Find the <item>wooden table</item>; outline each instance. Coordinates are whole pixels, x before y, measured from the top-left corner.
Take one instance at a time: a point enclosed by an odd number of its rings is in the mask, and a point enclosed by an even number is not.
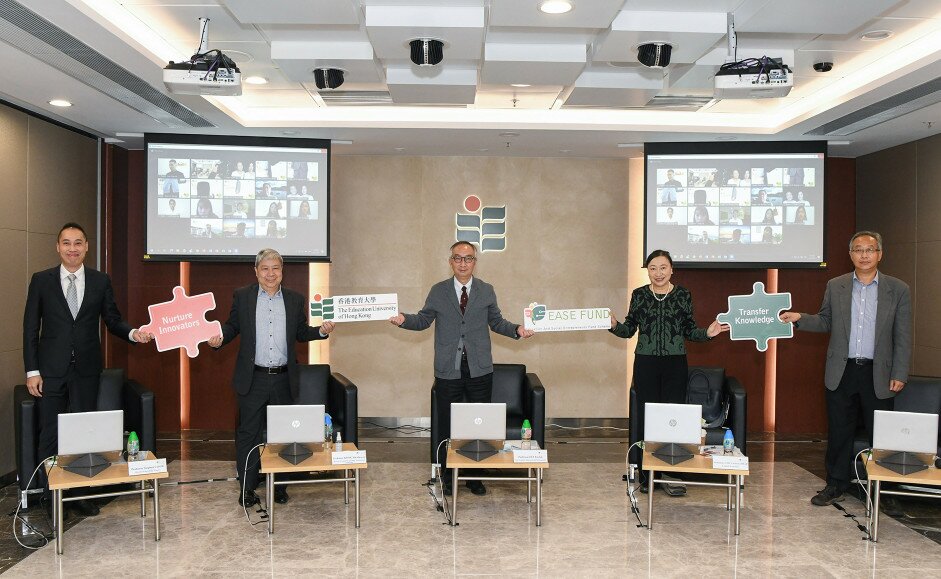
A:
[[[476,461],[457,453],[456,448],[467,441],[454,441],[455,447],[449,441],[446,463],[448,468],[452,469],[451,525],[456,527],[457,499],[458,495],[459,481],[477,480],[484,481],[527,481],[527,503],[532,502],[532,482],[536,483],[536,525],[541,526],[542,471],[550,466],[548,462],[534,463],[518,463],[514,462],[512,451],[502,451],[481,461]],[[468,469],[527,469],[527,477],[508,477],[458,476],[461,468]],[[497,449],[503,446],[502,441],[492,441]],[[533,450],[537,449],[537,445],[533,442]]]
[[[742,500],[744,476],[749,474],[749,470],[723,470],[713,468],[711,455],[698,455],[698,449],[691,449],[694,453],[692,458],[676,465],[672,465],[657,458],[645,447],[643,454],[643,468],[648,471],[648,529],[652,531],[653,511],[653,499],[655,492],[655,483],[668,484],[677,484],[677,481],[655,480],[655,472],[667,472],[727,475],[727,483],[688,481],[683,480],[681,484],[696,486],[712,486],[725,487],[727,491],[727,510],[732,510],[733,489],[735,489],[734,497],[735,521],[735,536],[740,534],[740,509]]]
[[[355,498],[355,526],[360,528],[360,470],[367,468],[367,463],[338,465],[332,464],[332,453],[323,451],[315,444],[309,445],[314,454],[296,465],[284,460],[278,453],[287,445],[279,444],[268,444],[262,452],[260,472],[266,475],[266,498],[268,517],[268,533],[274,533],[274,485],[287,485],[344,482],[344,503],[349,505],[349,483],[354,482]],[[284,473],[313,472],[315,471],[343,471],[343,478],[313,479],[274,481],[275,474]],[[359,450],[354,443],[343,442],[343,451],[355,451]],[[352,470],[353,476],[349,477]]]
[[[62,555],[64,546],[63,536],[64,502],[137,494],[141,496],[141,517],[146,517],[146,494],[151,494],[153,499],[154,515],[155,541],[160,541],[159,480],[169,477],[167,472],[133,476],[128,475],[128,464],[124,461],[120,452],[102,453],[102,455],[113,464],[93,477],[87,477],[67,471],[58,464],[47,469],[49,488],[53,495],[53,513],[56,541],[56,552]],[[63,491],[70,489],[122,484],[135,483],[139,484],[139,489],[63,498]],[[152,460],[156,457],[149,451],[138,454],[138,460]],[[72,457],[60,457],[65,465]]]
[[[931,466],[927,469],[908,475],[901,475],[876,463],[876,459],[880,459],[893,452],[876,450],[864,462],[867,473],[867,487],[873,502],[872,507],[869,511],[869,525],[872,542],[877,542],[878,538],[879,507],[881,494],[932,498],[939,499],[941,495],[926,492],[893,490],[884,490],[880,487],[882,482],[902,483],[908,485],[941,486],[941,470]],[[927,461],[929,459],[928,455],[924,455]],[[874,484],[875,492],[871,491]]]

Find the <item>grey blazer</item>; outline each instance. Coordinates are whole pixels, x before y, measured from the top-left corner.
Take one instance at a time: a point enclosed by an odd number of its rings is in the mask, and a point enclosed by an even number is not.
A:
[[[909,286],[900,280],[879,272],[878,299],[876,318],[873,369],[874,390],[878,399],[892,398],[896,394],[889,390],[890,380],[907,382],[912,349],[912,323],[911,300]],[[848,359],[852,302],[853,272],[829,280],[820,310],[817,315],[803,314],[796,327],[800,330],[831,333],[825,371],[825,385],[830,390],[837,390]]]
[[[435,321],[435,349],[434,374],[436,378],[457,379],[461,377],[460,366],[462,344],[466,352],[471,377],[477,377],[493,372],[490,330],[518,340],[517,330],[519,326],[508,321],[502,317],[493,287],[479,278],[474,278],[468,294],[468,302],[463,317],[452,277],[436,284],[430,290],[423,308],[417,314],[404,314],[405,322],[399,327],[417,331],[426,329]]]

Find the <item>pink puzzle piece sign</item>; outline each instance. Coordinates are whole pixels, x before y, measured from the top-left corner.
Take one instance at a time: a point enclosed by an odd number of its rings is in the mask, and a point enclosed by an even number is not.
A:
[[[155,337],[158,351],[162,352],[177,348],[185,348],[188,356],[194,359],[199,353],[198,344],[222,333],[220,321],[206,321],[205,313],[217,307],[212,293],[204,293],[188,297],[181,286],[176,286],[173,290],[174,298],[170,301],[148,306],[151,323],[140,328],[141,332],[152,333]]]

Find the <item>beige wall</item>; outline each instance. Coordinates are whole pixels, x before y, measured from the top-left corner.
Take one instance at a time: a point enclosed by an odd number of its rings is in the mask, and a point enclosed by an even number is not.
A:
[[[466,195],[476,194],[485,205],[507,205],[507,251],[481,254],[476,275],[494,285],[505,318],[521,324],[523,308],[536,299],[552,308],[610,306],[622,317],[626,312],[627,295],[628,161],[539,158],[334,156],[331,190],[331,253],[330,290],[332,294],[398,292],[401,311],[414,312],[420,309],[431,285],[450,276],[447,247],[454,241],[454,221]],[[526,363],[528,371],[537,373],[547,388],[547,415],[554,417],[626,417],[626,376],[628,343],[602,331],[543,334],[520,342],[493,334],[495,362]],[[330,340],[330,362],[335,370],[347,375],[360,386],[360,416],[429,416],[429,392],[432,381],[433,329],[415,333],[376,322],[343,325]]]
[[[22,342],[22,323],[27,285],[33,272],[56,265],[55,239],[59,226],[70,220],[79,221],[89,232],[93,249],[96,242],[94,238],[97,221],[97,148],[96,141],[0,104],[0,235],[0,259],[5,276],[0,277],[0,293],[4,298],[4,307],[0,309],[0,326],[8,330],[0,334],[0,465],[0,475],[15,471],[13,426],[13,386],[24,382]],[[94,267],[95,259],[91,251],[87,263]]]
[[[902,145],[859,158],[857,162],[857,225],[859,229],[875,229],[884,236],[885,253],[880,269],[907,282],[912,288],[914,329],[913,365],[912,374],[920,375],[941,376],[941,304],[936,297],[941,280],[941,228],[937,227],[941,219],[941,134],[933,137]]]

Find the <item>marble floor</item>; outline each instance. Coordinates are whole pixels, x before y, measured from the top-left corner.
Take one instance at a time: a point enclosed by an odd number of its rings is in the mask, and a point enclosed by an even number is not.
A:
[[[292,486],[290,504],[278,506],[276,534],[268,536],[264,524],[250,526],[236,500],[236,482],[172,483],[230,477],[234,464],[218,459],[225,441],[180,444],[188,457],[171,460],[169,484],[161,487],[162,539],[155,543],[152,518],[140,519],[137,499],[125,497],[107,503],[97,518],[74,521],[65,534],[65,555],[56,556],[52,543],[4,568],[9,576],[225,576],[260,575],[432,577],[463,575],[496,575],[588,577],[679,576],[923,577],[941,575],[941,547],[922,533],[886,516],[881,519],[879,544],[871,543],[844,512],[832,507],[813,507],[807,499],[824,484],[816,475],[782,456],[819,454],[819,442],[794,441],[795,449],[782,450],[787,444],[753,445],[752,475],[747,479],[740,537],[734,536],[723,490],[692,486],[682,499],[656,494],[654,530],[638,527],[621,479],[625,446],[614,439],[548,445],[553,462],[544,485],[543,526],[535,527],[535,505],[527,504],[522,483],[488,482],[489,494],[478,498],[461,488],[458,527],[449,527],[428,493],[427,443],[363,442],[371,461],[362,481],[362,526],[355,529],[353,505],[344,505],[342,485]],[[861,502],[849,497],[842,506],[862,522],[866,510]],[[646,521],[646,501],[640,500],[640,518]],[[260,520],[257,512],[250,511],[252,522]]]

